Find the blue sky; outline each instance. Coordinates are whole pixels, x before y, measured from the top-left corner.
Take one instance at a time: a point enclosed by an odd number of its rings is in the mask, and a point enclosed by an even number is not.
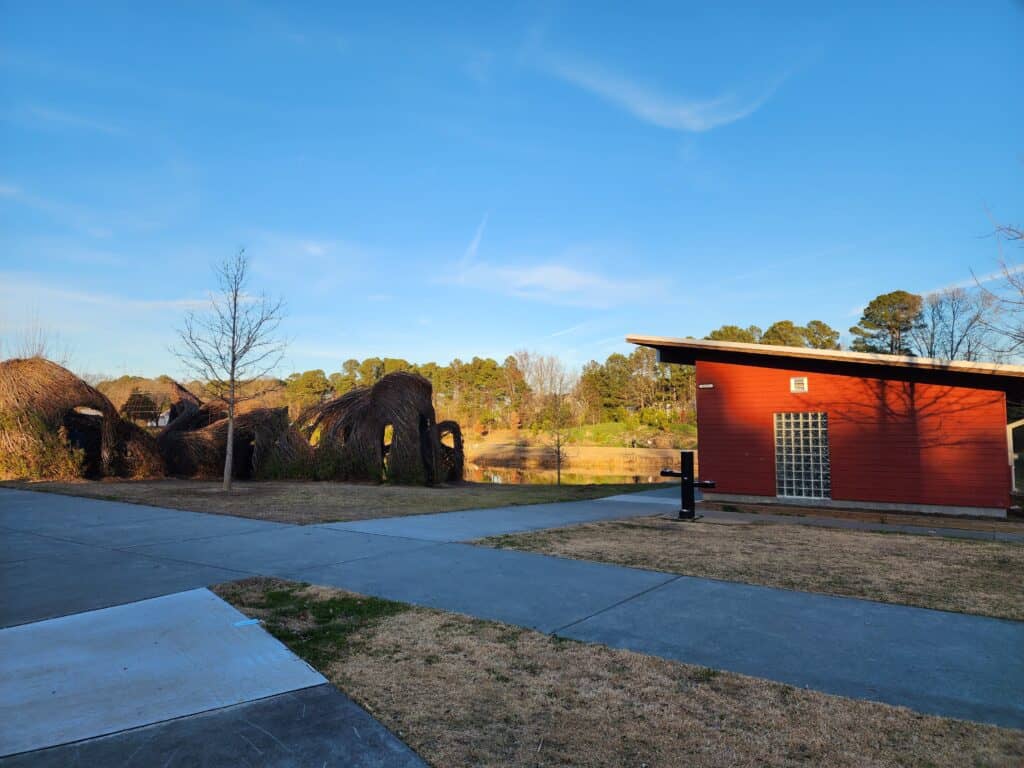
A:
[[[890,290],[930,291],[997,268],[993,223],[1024,219],[1024,5],[992,2],[741,4],[499,4],[42,3],[5,2],[0,10],[0,332],[10,340],[33,324],[57,334],[77,370],[115,374],[179,372],[168,350],[183,312],[211,287],[210,263],[244,245],[254,264],[254,288],[284,295],[289,307],[287,369],[338,369],[343,358],[381,355],[420,361],[506,355],[519,347],[560,354],[573,365],[628,349],[626,333],[699,336],[722,324],[821,319],[845,331],[867,299]]]

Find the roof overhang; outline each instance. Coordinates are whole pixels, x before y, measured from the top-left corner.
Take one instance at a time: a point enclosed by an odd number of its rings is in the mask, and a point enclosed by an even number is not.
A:
[[[1013,401],[1024,402],[1024,366],[968,361],[947,361],[929,358],[863,353],[840,350],[825,350],[757,344],[637,335],[626,336],[627,342],[656,349],[660,363],[694,364],[700,361],[712,361],[760,367],[780,368],[905,381],[914,381],[1004,391]]]

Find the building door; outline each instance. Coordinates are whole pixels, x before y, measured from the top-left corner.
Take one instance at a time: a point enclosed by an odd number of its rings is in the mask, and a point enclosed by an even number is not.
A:
[[[776,464],[776,493],[780,497],[827,499],[831,497],[831,480],[828,432],[828,414],[823,412],[774,413]]]

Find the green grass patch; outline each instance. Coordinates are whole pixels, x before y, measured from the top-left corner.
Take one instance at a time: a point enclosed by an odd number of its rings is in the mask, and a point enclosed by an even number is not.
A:
[[[355,646],[352,639],[354,634],[371,626],[381,619],[408,610],[409,605],[371,597],[350,595],[322,596],[305,584],[294,584],[266,589],[257,581],[222,585],[217,591],[241,610],[260,619],[268,631],[284,643],[298,655],[320,670],[325,665],[350,653]]]
[[[597,424],[580,426],[570,430],[567,442],[571,444],[616,447],[635,447],[639,448],[654,447],[686,449],[696,447],[696,427],[690,424],[680,423],[671,423],[666,428],[662,428],[627,422],[603,422]]]

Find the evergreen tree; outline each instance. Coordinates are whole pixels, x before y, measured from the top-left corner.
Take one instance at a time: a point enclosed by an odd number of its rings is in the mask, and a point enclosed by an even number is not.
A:
[[[922,309],[922,296],[899,290],[878,296],[870,302],[864,310],[858,325],[849,329],[855,337],[851,348],[856,351],[889,354],[910,355],[911,333],[919,322]]]
[[[774,323],[766,329],[760,339],[759,343],[770,345],[798,347],[806,347],[806,329],[798,326],[789,320],[782,320]]]
[[[762,331],[758,326],[752,325],[745,328],[734,325],[724,325],[719,328],[709,333],[705,338],[707,340],[750,343],[760,343],[762,335]]]
[[[305,409],[322,401],[332,390],[331,385],[323,370],[317,369],[299,373],[293,373],[286,379],[285,394],[291,415],[296,416]]]
[[[840,349],[839,340],[840,333],[822,321],[818,320],[811,320],[803,329],[803,331],[807,346],[816,349],[836,350]]]

